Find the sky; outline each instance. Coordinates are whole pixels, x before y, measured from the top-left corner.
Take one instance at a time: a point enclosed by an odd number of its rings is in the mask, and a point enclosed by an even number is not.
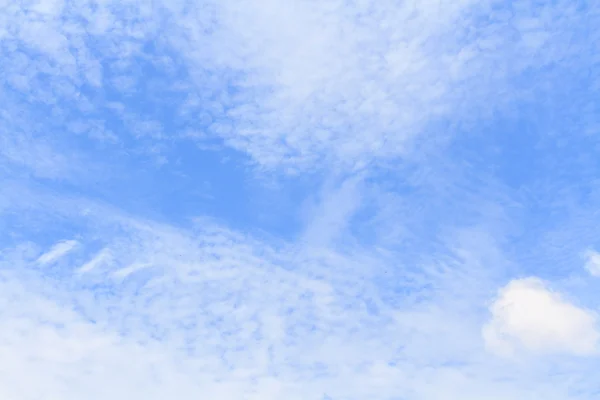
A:
[[[432,400],[597,399],[600,394],[600,210],[600,19],[600,2],[572,0],[378,0],[0,0],[0,398],[7,400],[202,399],[237,400]]]

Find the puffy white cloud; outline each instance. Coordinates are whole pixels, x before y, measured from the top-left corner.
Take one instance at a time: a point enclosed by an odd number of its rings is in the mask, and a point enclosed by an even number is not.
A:
[[[483,329],[483,337],[488,350],[502,356],[512,356],[521,351],[537,354],[552,354],[591,355],[596,353],[600,334],[597,328],[597,317],[593,312],[577,307],[559,294],[549,289],[544,282],[536,278],[527,278],[512,281],[499,291],[499,295],[490,308],[492,319]]]

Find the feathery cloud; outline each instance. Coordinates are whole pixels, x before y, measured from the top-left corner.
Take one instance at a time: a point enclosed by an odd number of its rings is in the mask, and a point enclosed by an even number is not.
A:
[[[67,240],[56,243],[48,252],[43,254],[39,257],[37,261],[39,264],[46,265],[55,262],[66,255],[77,247],[78,243],[76,240]]]

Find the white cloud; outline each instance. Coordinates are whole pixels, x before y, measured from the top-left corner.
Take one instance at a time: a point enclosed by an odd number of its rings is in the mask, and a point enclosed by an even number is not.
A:
[[[473,73],[460,68],[462,55],[453,53],[431,44],[434,40],[443,41],[447,49],[454,48],[456,37],[449,29],[476,2],[468,1],[436,3],[423,2],[399,4],[388,2],[348,5],[334,1],[316,2],[293,1],[283,4],[271,1],[220,1],[217,7],[222,18],[217,22],[217,39],[229,45],[216,47],[216,59],[223,65],[237,69],[249,75],[244,81],[243,104],[234,104],[227,123],[236,125],[233,130],[225,126],[218,127],[231,145],[250,154],[261,164],[271,166],[284,164],[296,168],[311,168],[312,163],[326,159],[352,167],[360,167],[374,156],[396,156],[405,152],[407,141],[420,131],[427,122],[456,110],[454,98],[464,86],[456,86],[453,81]],[[192,70],[206,67],[206,56],[187,50],[199,45],[199,42],[178,43]],[[206,41],[196,15],[191,14],[182,18],[180,25],[189,31],[187,36]]]
[[[43,254],[38,258],[37,263],[44,265],[50,264],[60,259],[73,250],[77,247],[79,243],[75,240],[66,240],[57,243],[47,252]]]
[[[39,207],[26,222],[46,226],[51,237],[54,217],[61,213],[88,258],[65,257],[75,248],[62,241],[37,260],[41,264],[57,263],[51,271],[26,257],[5,259],[10,249],[0,255],[0,399],[43,399],[217,398],[222,399],[337,398],[477,399],[568,398],[574,382],[582,382],[597,369],[554,364],[531,371],[504,369],[479,349],[481,292],[497,287],[489,259],[498,257],[494,242],[479,232],[465,238],[447,265],[445,254],[432,261],[428,271],[422,265],[423,241],[395,240],[398,249],[379,252],[352,246],[332,246],[348,233],[349,222],[365,200],[362,182],[350,179],[334,190],[324,190],[302,237],[319,248],[278,241],[280,246],[211,223],[188,231],[130,217],[112,209],[25,193],[3,184],[0,209]],[[251,155],[260,165],[301,170],[334,164],[326,173],[360,169],[372,161],[407,154],[407,144],[437,119],[449,118],[458,124],[501,105],[510,90],[498,90],[523,68],[531,71],[555,58],[565,65],[570,51],[585,59],[586,46],[547,47],[569,36],[561,1],[530,12],[522,9],[504,20],[501,12],[488,13],[486,1],[443,1],[371,2],[236,0],[213,1],[109,2],[45,2],[30,6],[15,3],[0,13],[0,37],[9,45],[2,47],[4,112],[0,117],[0,157],[10,165],[22,166],[42,178],[64,177],[71,170],[89,172],[68,148],[74,135],[87,135],[109,146],[136,147],[159,153],[181,135],[163,123],[187,119],[189,132],[202,132],[201,139],[224,138],[229,145]],[[509,284],[492,308],[494,318],[483,330],[490,351],[587,354],[595,348],[595,317],[531,280]],[[438,215],[414,219],[419,199],[410,198],[405,212],[429,236],[437,252]],[[170,53],[194,82],[182,84],[156,60]],[[190,95],[187,103],[170,100],[165,85]],[[566,14],[570,25],[595,16],[576,10]],[[395,213],[380,229],[403,224],[405,218]],[[575,378],[562,383],[547,378],[558,371]],[[447,194],[435,197],[435,206],[450,200],[470,204]],[[141,104],[125,97],[142,93],[140,103],[158,97],[157,103]]]
[[[44,200],[37,206],[44,216],[50,203],[58,219],[68,219],[84,255],[92,248],[91,260],[103,261],[85,274],[80,273],[81,258],[67,259],[51,271],[39,269],[26,246],[0,252],[0,310],[8,310],[0,314],[0,398],[23,400],[38,398],[69,400],[84,397],[95,399],[190,397],[278,399],[283,395],[291,399],[346,398],[352,400],[397,398],[439,400],[451,397],[475,400],[491,392],[499,400],[534,396],[559,400],[570,390],[569,383],[557,383],[545,378],[546,370],[526,371],[500,367],[480,350],[478,319],[474,317],[486,266],[492,256],[484,249],[484,259],[469,253],[469,240],[463,240],[458,261],[427,272],[411,270],[398,258],[389,261],[361,248],[343,252],[325,247],[316,252],[295,242],[276,247],[249,235],[232,231],[207,220],[189,230],[135,218],[101,205],[67,199],[48,199],[38,193],[32,198]],[[153,266],[114,280],[114,276],[133,266],[150,262]],[[31,221],[39,221],[31,207],[20,211]],[[97,247],[110,249],[111,259],[101,260]],[[578,375],[570,367],[553,364],[549,368]],[[381,280],[394,281],[392,287],[380,284]],[[84,217],[78,210],[88,210]]]
[[[500,355],[511,356],[523,351],[538,354],[558,354],[591,355],[596,353],[600,336],[597,317],[593,312],[580,308],[570,303],[559,294],[550,290],[540,279],[528,278],[513,281],[499,291],[499,295],[491,307],[492,319],[483,329],[483,335],[487,348],[491,351]]]
[[[35,176],[46,178],[53,178],[64,176],[69,169],[67,157],[57,153],[49,141],[40,138],[36,140],[31,138],[30,133],[18,128],[14,128],[20,121],[13,121],[17,118],[10,118],[10,122],[6,117],[4,126],[0,127],[0,161],[4,164],[13,164],[23,167],[29,168]]]
[[[490,16],[488,1],[470,0],[453,1],[353,2],[292,0],[283,4],[269,0],[183,1],[156,2],[82,2],[45,1],[30,5],[15,4],[4,11],[0,25],[8,28],[1,34],[15,44],[2,49],[5,84],[30,99],[55,107],[52,116],[59,126],[70,125],[67,116],[77,109],[81,120],[95,120],[108,109],[103,99],[145,91],[149,105],[132,128],[114,132],[99,123],[79,129],[93,138],[148,149],[156,148],[156,143],[184,137],[184,131],[200,131],[252,156],[260,165],[298,171],[330,164],[351,168],[363,168],[374,160],[383,160],[411,154],[409,143],[438,121],[448,119],[457,123],[477,118],[505,105],[507,98],[519,95],[505,88],[521,71],[538,68],[557,60],[568,69],[570,55],[587,56],[589,48],[565,46],[561,41],[580,20],[594,13],[565,13],[563,3],[544,5],[543,12],[522,10],[506,21],[500,13]],[[25,158],[26,151],[16,146],[10,157],[43,173],[43,164],[54,158],[53,164],[74,165],[58,156],[71,153],[59,150],[42,157]],[[180,132],[164,131],[160,125],[145,126],[145,122],[165,116],[150,109],[167,110],[169,119],[185,120],[187,127]],[[156,69],[152,91],[146,89],[147,78],[134,65],[137,59]],[[44,137],[46,127],[26,121],[28,134]],[[436,143],[452,132],[434,132]],[[118,77],[128,84],[108,88]],[[139,112],[126,104],[123,116]],[[190,75],[178,76],[175,71],[181,66]],[[144,49],[152,41],[155,52]],[[64,139],[68,132],[54,133]],[[18,103],[14,97],[2,102]]]
[[[594,250],[589,250],[584,253],[585,263],[584,267],[591,275],[595,276],[600,277],[600,253]]]
[[[123,268],[118,270],[113,273],[114,277],[118,279],[123,279],[137,272],[147,268],[151,267],[152,265],[148,263],[136,263]]]
[[[400,3],[388,1],[351,3],[332,1],[289,1],[284,4],[269,0],[227,0],[214,5],[216,19],[210,20],[203,5],[178,20],[183,32],[172,36],[172,43],[185,58],[198,87],[208,90],[204,72],[208,65],[217,77],[224,66],[240,73],[235,80],[241,90],[235,98],[223,97],[209,108],[203,103],[197,112],[227,108],[224,114],[215,113],[215,123],[209,127],[212,132],[224,137],[231,146],[248,153],[259,163],[266,166],[286,166],[293,170],[314,168],[324,161],[348,168],[362,168],[371,161],[410,155],[410,143],[432,123],[449,119],[453,121],[469,121],[503,106],[508,98],[518,94],[504,89],[524,69],[544,66],[550,60],[573,55],[556,44],[549,53],[540,50],[554,43],[539,41],[539,53],[532,54],[530,36],[544,36],[548,31],[542,18],[552,18],[557,31],[571,29],[561,20],[562,5],[548,6],[540,14],[523,11],[506,20],[497,15],[490,17],[489,2],[471,0],[448,2],[412,1]],[[450,132],[435,132],[436,140],[440,140]],[[211,53],[196,51],[199,47],[211,49]],[[208,26],[212,34],[205,34]]]
[[[76,271],[81,274],[90,272],[111,262],[113,258],[111,253],[109,249],[105,248],[94,255],[93,258],[88,261]]]

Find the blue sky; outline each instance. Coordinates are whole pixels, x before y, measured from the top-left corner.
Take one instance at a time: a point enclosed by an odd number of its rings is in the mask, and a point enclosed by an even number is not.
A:
[[[163,399],[167,398],[364,400],[593,399],[598,398],[600,277],[600,160],[600,5],[581,1],[411,0],[407,1],[137,0],[0,2],[0,397],[4,399]]]

